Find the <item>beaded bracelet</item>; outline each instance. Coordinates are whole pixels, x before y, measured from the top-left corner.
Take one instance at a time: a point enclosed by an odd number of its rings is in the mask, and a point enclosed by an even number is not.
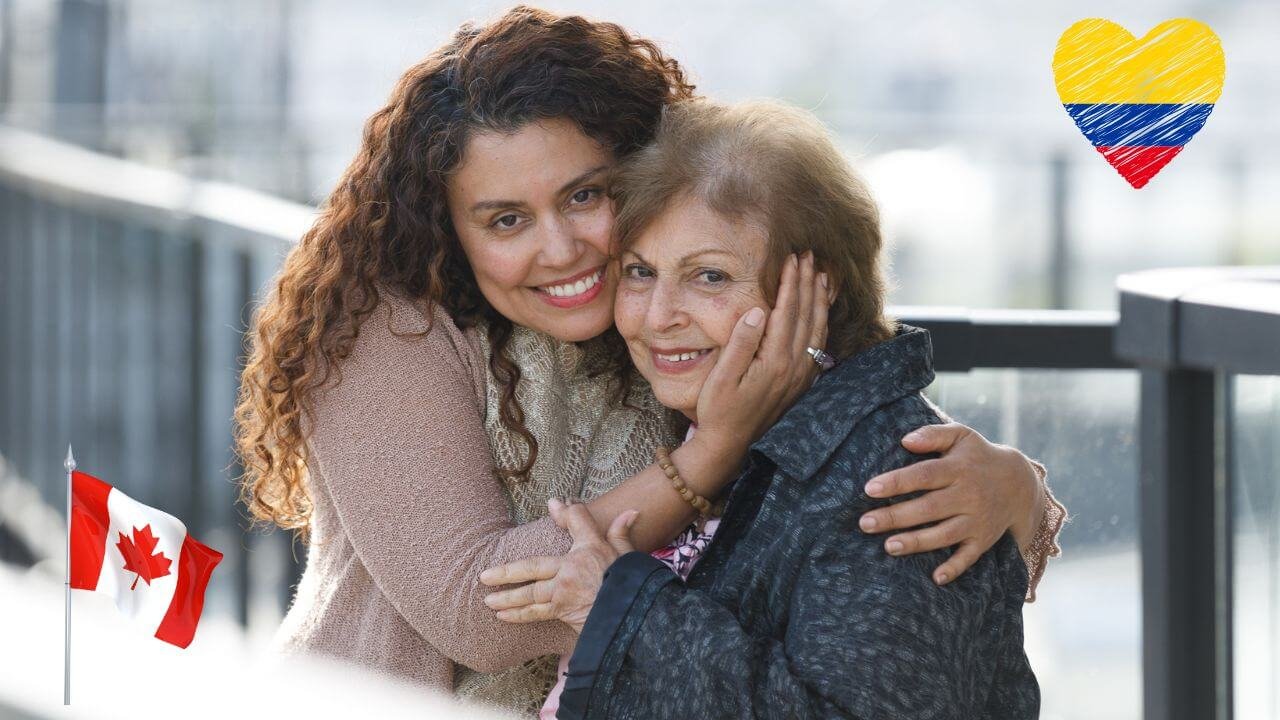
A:
[[[655,459],[670,481],[673,487],[683,500],[691,505],[699,514],[702,518],[715,517],[720,515],[723,509],[723,502],[718,502],[713,505],[708,500],[689,489],[677,471],[671,459],[669,449],[663,446],[655,447]]]

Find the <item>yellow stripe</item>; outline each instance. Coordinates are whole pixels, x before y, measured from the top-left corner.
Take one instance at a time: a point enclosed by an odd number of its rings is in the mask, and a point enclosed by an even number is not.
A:
[[[1213,103],[1220,96],[1225,78],[1225,59],[1219,39],[1207,25],[1191,19],[1173,19],[1160,23],[1139,40],[1123,27],[1106,19],[1092,18],[1076,22],[1062,34],[1054,54],[1053,67],[1059,97],[1063,103]]]

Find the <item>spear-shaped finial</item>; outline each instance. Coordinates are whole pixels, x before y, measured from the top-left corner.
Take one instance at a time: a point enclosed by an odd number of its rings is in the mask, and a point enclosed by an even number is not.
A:
[[[76,462],[73,454],[71,444],[68,445],[68,451],[64,463],[64,469],[68,472],[72,472],[76,467]]]

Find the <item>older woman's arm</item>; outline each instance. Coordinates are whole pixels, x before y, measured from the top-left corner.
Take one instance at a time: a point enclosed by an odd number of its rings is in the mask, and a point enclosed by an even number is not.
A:
[[[639,552],[624,554],[608,569],[571,661],[558,717],[843,718],[1032,718],[1039,713],[1039,688],[1023,652],[1021,609],[1026,576],[1014,542],[1008,535],[973,565],[967,575],[945,587],[937,587],[922,570],[940,558],[937,552],[899,558],[884,555],[877,542],[854,530],[858,513],[848,511],[815,530],[800,569],[783,601],[767,605],[779,616],[780,636],[746,632],[735,611],[704,591],[686,588],[661,562]]]

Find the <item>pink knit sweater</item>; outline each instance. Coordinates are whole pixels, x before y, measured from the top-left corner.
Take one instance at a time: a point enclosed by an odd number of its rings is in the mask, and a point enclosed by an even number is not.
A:
[[[340,363],[341,381],[316,394],[314,419],[306,419],[309,489],[314,505],[307,565],[294,602],[275,638],[281,652],[311,652],[336,656],[381,673],[451,690],[456,663],[486,673],[573,648],[574,632],[562,623],[509,624],[499,621],[482,600],[489,590],[477,580],[484,569],[532,555],[560,555],[568,551],[572,539],[548,518],[517,526],[511,522],[508,500],[495,475],[482,420],[485,379],[484,361],[474,331],[461,332],[441,309],[430,318],[419,304],[386,295],[362,326],[350,356]],[[426,330],[431,319],[435,326],[423,337],[397,336]]]

